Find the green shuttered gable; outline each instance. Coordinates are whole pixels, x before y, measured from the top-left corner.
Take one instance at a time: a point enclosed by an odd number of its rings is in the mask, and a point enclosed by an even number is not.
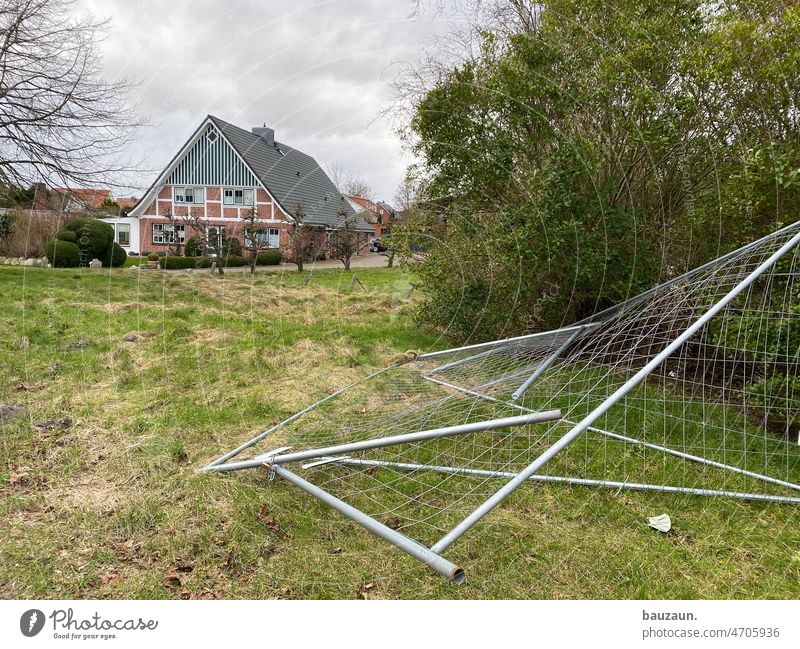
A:
[[[165,184],[180,185],[210,185],[243,186],[251,187],[259,184],[257,180],[234,151],[223,139],[214,127],[209,125],[202,135],[179,162],[167,179]]]

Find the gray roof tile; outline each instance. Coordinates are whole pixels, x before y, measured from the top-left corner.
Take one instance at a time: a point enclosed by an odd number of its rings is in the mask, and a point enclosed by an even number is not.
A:
[[[340,207],[345,209],[348,216],[355,218],[357,230],[373,232],[372,227],[358,216],[314,158],[277,140],[274,146],[269,145],[257,135],[213,116],[209,117],[277,201],[286,213],[294,215],[297,205],[302,202],[306,216],[306,223],[336,227],[342,220],[338,213]]]

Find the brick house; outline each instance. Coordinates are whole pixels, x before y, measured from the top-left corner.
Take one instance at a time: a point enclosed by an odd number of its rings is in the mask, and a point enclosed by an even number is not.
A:
[[[106,219],[125,231],[126,226],[137,229],[136,236],[130,231],[122,236],[130,252],[154,252],[168,249],[170,245],[183,244],[196,234],[188,223],[180,224],[181,216],[198,215],[223,239],[235,236],[245,242],[241,218],[255,209],[265,230],[266,248],[286,248],[289,242],[290,228],[298,205],[302,205],[306,223],[318,227],[318,248],[324,251],[328,235],[339,227],[346,217],[354,220],[361,251],[366,249],[373,228],[357,215],[314,158],[275,139],[273,128],[256,127],[248,131],[209,115],[181,148],[125,218]]]
[[[357,213],[367,221],[372,228],[375,237],[381,237],[389,232],[391,224],[395,217],[395,211],[392,206],[382,201],[374,202],[358,194],[346,197],[351,206],[355,209]]]

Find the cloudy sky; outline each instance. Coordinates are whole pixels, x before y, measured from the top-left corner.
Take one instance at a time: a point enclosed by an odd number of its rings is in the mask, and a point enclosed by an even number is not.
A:
[[[160,170],[208,113],[246,128],[264,123],[276,129],[276,139],[313,155],[322,165],[336,163],[365,179],[374,190],[374,198],[391,200],[409,161],[389,123],[378,115],[393,97],[389,83],[396,73],[398,60],[414,60],[429,40],[449,27],[446,16],[430,12],[421,19],[412,16],[409,0],[256,0],[235,2],[220,0],[146,0],[79,0],[77,8],[110,19],[109,33],[102,45],[106,75],[113,78],[129,77],[140,81],[131,96],[150,125],[138,134],[135,156],[146,156],[147,167]],[[154,179],[150,173],[138,183],[145,187]]]

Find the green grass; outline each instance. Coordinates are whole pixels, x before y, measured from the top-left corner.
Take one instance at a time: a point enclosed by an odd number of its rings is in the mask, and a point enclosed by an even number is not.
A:
[[[133,256],[129,255],[126,260],[123,266],[126,268],[135,265],[140,265],[147,262],[147,258],[143,256]]]
[[[784,598],[800,596],[800,534],[795,507],[545,485],[522,489],[449,550],[447,556],[467,569],[467,585],[455,587],[293,487],[255,471],[223,476],[196,473],[208,461],[297,410],[349,382],[396,360],[406,351],[444,347],[447,343],[416,329],[410,321],[409,278],[397,269],[359,269],[354,272],[370,290],[349,292],[351,273],[316,270],[308,287],[299,273],[229,273],[223,278],[204,273],[60,270],[0,268],[0,316],[4,334],[0,342],[0,403],[26,404],[26,416],[0,423],[0,598],[274,598],[278,597],[531,598]],[[647,528],[646,518],[667,511],[674,519],[675,533],[660,535]],[[74,423],[63,431],[37,431],[34,422],[68,416]],[[88,346],[64,349],[79,340]]]

